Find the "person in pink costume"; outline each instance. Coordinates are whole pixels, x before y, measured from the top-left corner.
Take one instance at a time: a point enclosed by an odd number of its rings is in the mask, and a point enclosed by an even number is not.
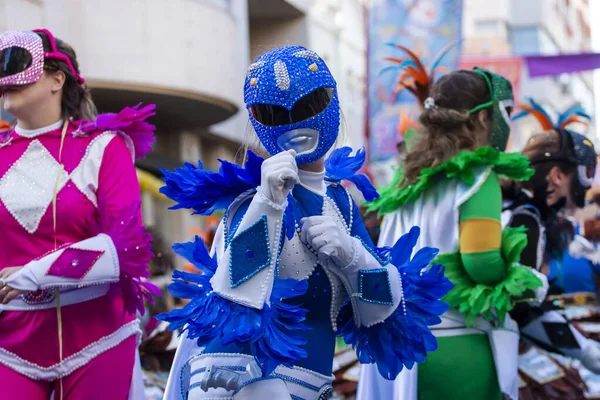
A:
[[[25,32],[9,31],[0,36],[0,94],[3,98],[5,110],[16,117],[16,126],[0,137],[0,376],[0,398],[38,400],[110,399],[115,400],[141,398],[132,388],[136,359],[136,343],[140,333],[135,311],[143,312],[144,300],[151,300],[156,289],[144,280],[148,275],[148,263],[152,256],[150,237],[143,228],[140,209],[140,192],[133,160],[149,151],[155,127],[144,121],[154,114],[154,105],[126,108],[117,114],[96,115],[90,95],[80,75],[75,53],[69,45],[57,39],[46,29]]]

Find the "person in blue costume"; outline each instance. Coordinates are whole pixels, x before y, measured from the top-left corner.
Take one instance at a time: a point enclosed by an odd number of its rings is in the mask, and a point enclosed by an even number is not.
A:
[[[597,293],[597,281],[600,277],[600,265],[598,262],[598,246],[583,237],[580,233],[580,226],[575,225],[575,241],[572,247],[576,246],[582,250],[574,251],[570,250],[551,260],[549,264],[550,272],[549,270],[548,279],[565,294],[584,293]]]
[[[342,182],[346,180],[356,185],[368,201],[378,195],[366,176],[357,173],[365,161],[364,148],[354,155],[348,146],[331,151],[338,137],[340,113],[336,83],[325,63],[315,52],[296,45],[274,49],[258,57],[248,70],[243,93],[250,120],[261,142],[271,156],[264,160],[249,150],[243,167],[222,160],[219,172],[211,172],[189,164],[174,172],[164,171],[166,186],[161,191],[178,204],[174,208],[190,208],[197,214],[208,215],[219,209],[226,210],[209,254],[201,240],[174,245],[174,250],[201,270],[202,274],[175,272],[170,291],[176,297],[190,299],[186,306],[161,317],[175,329],[184,328],[165,396],[170,399],[325,399],[331,397],[332,365],[337,335],[355,348],[360,362],[376,364],[383,377],[393,380],[404,367],[410,368],[438,346],[428,326],[441,322],[439,317],[448,307],[440,300],[453,285],[443,276],[443,266],[430,264],[438,250],[424,247],[411,258],[420,230],[416,226],[390,248],[376,248],[370,239],[354,202]]]
[[[589,239],[589,235],[585,228],[586,224],[573,220],[569,220],[573,225],[573,240],[570,244],[568,250],[558,253],[550,260],[548,278],[555,288],[554,292],[558,292],[566,294],[588,293],[592,295],[597,294],[598,290],[597,283],[600,278],[600,252],[598,243]],[[566,210],[572,213],[576,210]]]

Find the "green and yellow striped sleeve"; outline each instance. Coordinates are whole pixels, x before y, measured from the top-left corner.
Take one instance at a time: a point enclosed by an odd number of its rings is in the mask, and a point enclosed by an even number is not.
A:
[[[459,240],[461,257],[465,270],[474,282],[489,285],[493,285],[499,282],[506,276],[507,266],[501,254],[501,247],[502,229],[500,219],[502,207],[502,195],[499,180],[496,174],[492,172],[477,192],[460,207],[460,235]]]

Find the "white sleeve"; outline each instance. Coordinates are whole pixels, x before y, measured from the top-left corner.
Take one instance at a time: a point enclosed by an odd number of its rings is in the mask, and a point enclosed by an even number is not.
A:
[[[224,246],[222,257],[219,258],[217,270],[211,280],[214,291],[222,297],[248,307],[262,309],[265,303],[268,304],[275,277],[275,267],[281,242],[282,222],[284,211],[287,205],[287,201],[282,205],[275,204],[264,195],[259,187],[231,239],[227,239],[228,226],[223,227]]]
[[[354,256],[350,264],[342,268],[336,267],[331,260],[328,269],[339,277],[349,295],[353,310],[354,321],[356,325],[369,327],[383,321],[393,314],[402,301],[402,284],[398,269],[392,265],[380,259],[365,247],[360,239],[353,237]]]
[[[59,249],[28,263],[20,270],[3,280],[5,284],[19,290],[30,291],[59,287],[64,288],[76,288],[98,284],[111,283],[119,281],[120,273],[120,266],[117,251],[111,238],[104,233]]]

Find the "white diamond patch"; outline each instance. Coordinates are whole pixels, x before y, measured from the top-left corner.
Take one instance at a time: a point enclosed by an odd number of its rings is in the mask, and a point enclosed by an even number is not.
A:
[[[285,239],[280,255],[279,272],[279,277],[283,279],[292,278],[298,280],[304,280],[309,278],[312,274],[315,268],[317,262],[317,258],[301,241],[298,234],[296,232],[290,240]]]
[[[7,209],[25,230],[32,234],[37,230],[43,216],[52,202],[54,190],[59,172],[61,173],[58,184],[58,192],[62,189],[70,177],[44,146],[37,139],[30,143],[27,149],[0,180],[0,199]]]
[[[349,228],[346,222],[339,209],[333,200],[332,200],[327,196],[323,196],[324,201],[323,202],[322,215],[332,217],[338,227],[349,233]]]

